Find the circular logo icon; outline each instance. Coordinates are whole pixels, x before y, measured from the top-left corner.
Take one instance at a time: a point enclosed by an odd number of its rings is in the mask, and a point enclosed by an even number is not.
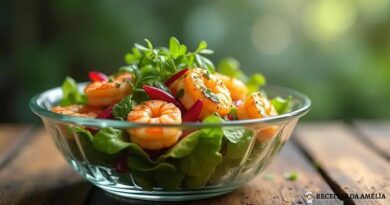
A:
[[[313,202],[314,196],[313,192],[309,191],[308,190],[305,194],[304,199],[305,197],[306,203],[311,204]]]

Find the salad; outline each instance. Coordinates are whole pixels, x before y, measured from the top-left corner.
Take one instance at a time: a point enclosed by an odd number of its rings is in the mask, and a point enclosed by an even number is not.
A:
[[[284,99],[280,97],[269,99],[261,88],[265,83],[265,78],[259,73],[249,76],[243,73],[237,60],[230,58],[223,59],[216,65],[205,56],[212,54],[205,41],[200,42],[198,47],[193,51],[189,51],[186,45],[180,43],[176,38],[172,37],[169,42],[169,47],[155,47],[148,39],[145,46],[137,44],[125,56],[126,64],[110,75],[95,71],[89,72],[89,81],[81,93],[74,79],[67,77],[62,85],[63,98],[50,111],[60,114],[77,117],[114,120],[145,124],[172,124],[179,125],[184,122],[203,123],[219,123],[239,120],[265,118],[289,112],[292,106],[291,98]],[[270,126],[256,133],[241,127],[210,127],[198,129],[187,129],[171,126],[137,126],[123,130],[110,127],[101,128],[71,125],[63,129],[69,144],[76,144],[73,133],[80,136],[80,144],[85,148],[85,154],[93,165],[107,167],[125,178],[130,174],[134,183],[145,190],[152,190],[155,186],[167,190],[177,190],[181,188],[198,188],[215,182],[232,167],[237,166],[252,138],[256,137],[259,142],[265,143],[274,137],[276,126]],[[249,155],[247,164],[252,159]]]

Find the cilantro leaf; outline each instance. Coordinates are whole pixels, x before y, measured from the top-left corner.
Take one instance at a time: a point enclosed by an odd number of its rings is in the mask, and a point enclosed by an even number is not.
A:
[[[198,53],[202,51],[208,47],[208,45],[206,41],[201,41],[198,46],[198,47],[195,51],[195,53]]]
[[[208,70],[214,74],[214,66],[212,62],[207,58],[202,55],[205,54],[210,54],[214,52],[207,48],[207,43],[204,41],[200,42],[198,48],[193,52],[188,52],[187,46],[179,42],[179,40],[174,37],[171,37],[169,43],[169,48],[161,47],[154,47],[150,41],[146,39],[147,46],[144,46],[139,44],[135,44],[135,47],[130,50],[132,51],[125,55],[125,62],[132,66],[136,66],[138,70],[142,72],[145,68],[153,70],[159,74],[153,79],[161,82],[165,81],[168,77],[180,70],[185,68],[198,66]],[[136,90],[145,81],[143,80],[147,74],[141,73],[138,77],[138,86],[134,86]]]
[[[180,57],[178,56],[183,56],[187,52],[187,48],[184,44],[180,44],[180,42],[175,37],[171,37],[170,39],[169,46],[169,50],[174,59]]]
[[[110,128],[102,128],[104,129],[100,129],[98,133],[96,133],[93,142],[93,146],[98,150],[108,154],[115,154],[125,149],[130,146],[129,142],[125,140],[125,135],[123,131],[118,129]]]
[[[86,96],[80,93],[78,89],[77,84],[74,79],[70,77],[66,77],[66,78],[62,85],[62,89],[63,97],[61,101],[58,103],[62,106],[65,106],[75,104],[86,104],[87,100]]]
[[[273,98],[271,101],[271,103],[274,107],[276,110],[278,114],[283,114],[291,111],[293,106],[292,97],[293,96],[290,96],[286,99],[284,99],[280,97]]]
[[[136,103],[132,100],[132,95],[130,95],[124,98],[120,101],[114,105],[112,114],[115,118],[122,119],[122,120],[127,119],[127,117],[128,113],[132,110]]]

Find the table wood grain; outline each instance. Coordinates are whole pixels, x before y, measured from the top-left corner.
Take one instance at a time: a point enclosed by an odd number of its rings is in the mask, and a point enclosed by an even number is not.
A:
[[[223,196],[201,200],[184,202],[184,204],[212,204],[216,205],[243,204],[271,204],[276,205],[299,204],[307,204],[303,196],[308,190],[317,194],[332,194],[337,197],[330,199],[314,199],[314,204],[390,204],[390,165],[388,156],[390,141],[390,122],[368,121],[357,121],[351,124],[340,122],[329,122],[301,123],[298,127],[292,138],[284,147],[281,152],[261,176],[259,176],[243,187]],[[79,176],[72,169],[63,158],[48,134],[43,128],[24,125],[5,124],[0,126],[0,204],[122,204],[183,204],[183,202],[153,202],[125,199],[111,195],[96,187]],[[386,199],[357,199],[347,194],[361,194],[380,193],[385,195]],[[283,174],[293,171],[298,172],[298,179],[294,181],[285,178]]]

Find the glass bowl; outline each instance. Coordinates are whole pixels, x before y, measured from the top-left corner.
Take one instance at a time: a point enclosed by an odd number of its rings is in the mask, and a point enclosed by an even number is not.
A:
[[[41,118],[59,150],[73,169],[90,182],[110,193],[125,197],[144,200],[165,201],[180,201],[212,197],[227,193],[243,185],[260,173],[270,162],[289,138],[299,118],[309,111],[310,101],[305,95],[290,89],[267,85],[264,89],[270,98],[278,96],[285,98],[292,95],[293,107],[292,112],[268,118],[234,121],[219,123],[184,123],[179,125],[143,124],[121,121],[75,117],[57,114],[49,110],[62,98],[62,92],[60,86],[46,91],[33,97],[29,104],[31,110]],[[230,141],[224,135],[220,141],[218,150],[209,155],[207,149],[212,145],[203,145],[208,143],[206,135],[199,139],[194,149],[191,153],[179,158],[167,158],[165,161],[175,166],[175,171],[161,169],[149,170],[133,168],[134,162],[127,168],[123,169],[123,162],[125,167],[133,153],[126,150],[119,153],[110,155],[97,150],[85,134],[74,131],[78,127],[89,129],[112,128],[123,130],[160,127],[180,130],[185,133],[201,132],[205,130],[221,130],[229,132],[245,132],[239,143]],[[161,152],[147,152],[152,160],[168,149]],[[80,91],[84,87],[85,83],[78,84]],[[118,169],[121,165],[122,169]],[[188,167],[192,167],[190,171]]]

